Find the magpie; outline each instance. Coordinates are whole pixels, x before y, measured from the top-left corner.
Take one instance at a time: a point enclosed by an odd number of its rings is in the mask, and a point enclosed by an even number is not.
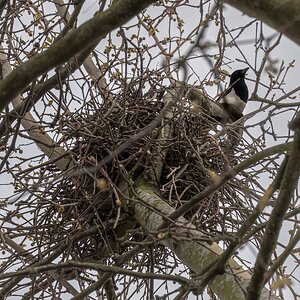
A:
[[[249,95],[247,86],[245,82],[245,75],[249,68],[237,70],[231,74],[230,78],[229,87],[221,97],[220,104],[228,114],[231,117],[232,121],[236,121],[243,116],[243,111],[246,105]]]

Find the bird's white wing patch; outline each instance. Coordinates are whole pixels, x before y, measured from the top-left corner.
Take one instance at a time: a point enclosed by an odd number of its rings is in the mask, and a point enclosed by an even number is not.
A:
[[[240,111],[242,113],[246,105],[246,103],[242,100],[241,100],[239,96],[237,96],[233,88],[232,88],[230,92],[224,97],[220,100],[220,103],[224,103],[232,105],[234,105],[236,109]]]

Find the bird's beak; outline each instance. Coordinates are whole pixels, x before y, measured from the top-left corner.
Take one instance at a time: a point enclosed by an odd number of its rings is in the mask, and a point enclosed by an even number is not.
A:
[[[242,74],[246,74],[246,73],[249,69],[249,67],[246,68],[242,70]]]

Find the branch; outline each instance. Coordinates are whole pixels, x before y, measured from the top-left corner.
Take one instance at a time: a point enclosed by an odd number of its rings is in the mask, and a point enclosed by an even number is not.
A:
[[[132,201],[136,217],[142,226],[159,239],[161,243],[167,247],[188,267],[197,274],[203,270],[203,267],[208,265],[224,252],[216,243],[198,242],[202,240],[202,235],[189,221],[182,217],[179,218],[168,232],[168,235],[158,231],[164,223],[164,218],[175,210],[156,194],[155,190],[149,185],[142,181],[135,181],[134,191],[137,195],[139,199]],[[251,274],[242,269],[240,265],[232,259],[229,259],[226,268],[227,272],[215,277],[210,284],[210,288],[223,300],[244,300],[246,287],[248,286],[251,276]],[[261,300],[271,299],[278,300],[279,298],[275,296],[270,296],[270,291],[264,288],[261,296]],[[146,207],[143,202],[147,203]]]
[[[30,263],[32,267],[36,267],[51,263],[54,260],[58,257],[69,247],[70,247],[70,239],[66,239],[59,243],[58,243],[52,253],[48,255],[48,256],[41,260],[40,259],[39,257],[34,257],[31,261],[27,262]],[[0,300],[4,300],[7,295],[23,278],[24,277],[20,276],[9,280],[5,285],[4,283],[1,287],[0,294]],[[88,230],[84,231],[85,232],[80,232],[74,236],[72,241],[75,242],[80,240],[86,237],[94,234],[98,232],[100,230],[99,229],[96,225]],[[15,242],[8,237],[7,234],[3,233],[0,235],[5,239],[6,243],[10,245],[13,249],[16,249],[15,245],[14,247]]]
[[[241,162],[241,163],[230,170],[216,180],[202,192],[192,197],[189,201],[185,203],[168,216],[168,219],[175,220],[184,214],[198,204],[201,200],[206,198],[222,186],[228,181],[236,176],[240,172],[251,166],[256,163],[260,160],[266,157],[279,153],[281,153],[290,149],[292,143],[285,143],[287,144],[282,144],[271,147],[255,154],[251,157]]]
[[[234,253],[245,241],[249,241],[249,237],[245,238],[247,232],[252,226],[263,211],[265,207],[268,203],[272,195],[279,189],[286,166],[288,160],[288,156],[286,156],[280,167],[276,176],[272,183],[258,202],[257,206],[255,207],[253,211],[243,223],[239,229],[234,236],[234,240],[229,244],[224,252],[214,261],[209,265],[204,267],[206,273],[201,277],[201,285],[200,289],[203,290],[210,281],[216,276],[221,273],[225,271],[225,267],[228,260]]]
[[[35,56],[22,64],[9,74],[5,79],[0,82],[0,112],[5,108],[14,97],[16,97],[22,89],[26,88],[26,86],[39,76],[59,65],[64,63],[83,49],[90,46],[96,41],[110,32],[114,29],[128,21],[149,5],[155,1],[153,0],[124,0],[115,2],[109,9],[102,13],[97,14],[94,18],[84,23],[78,28],[73,30],[52,45],[44,52]]]
[[[177,275],[172,275],[160,274],[149,272],[137,272],[128,270],[114,265],[110,266],[103,264],[91,262],[68,261],[56,264],[50,264],[37,267],[30,267],[24,270],[13,272],[9,272],[4,274],[0,274],[0,280],[8,278],[16,277],[20,276],[24,277],[25,276],[31,276],[43,272],[47,272],[51,270],[57,270],[73,268],[89,269],[116,274],[121,274],[131,276],[137,278],[167,280],[174,281],[185,285],[187,284],[191,284],[192,281],[184,277]]]
[[[284,250],[276,260],[272,262],[272,265],[267,272],[265,278],[265,283],[266,283],[271,279],[273,275],[279,267],[283,265],[284,262],[287,258],[292,252],[295,248],[300,240],[300,229],[298,228],[294,237],[293,237],[285,248]]]
[[[252,17],[259,19],[291,39],[292,40],[300,46],[300,30],[299,32],[300,24],[300,6],[298,0],[233,0],[225,0],[225,2]]]
[[[39,124],[31,114],[32,113],[27,112],[24,118],[21,119],[21,123],[24,128],[27,132],[30,137],[34,140],[39,148],[48,158],[56,161],[55,163],[58,168],[62,171],[72,167],[72,159],[68,153],[61,147],[54,143],[53,139],[47,134],[41,131],[39,127]],[[0,52],[0,60],[2,63],[3,71],[5,78],[2,80],[4,81],[14,72],[11,67],[7,60],[5,55]],[[27,105],[23,106],[20,94],[17,94],[12,102],[15,107],[21,106],[21,111],[24,111]]]
[[[108,92],[105,90],[108,85],[102,71],[95,65],[91,57],[91,55],[90,55],[84,60],[83,65],[85,69],[92,79],[93,79],[101,93],[106,97],[108,98]],[[84,1],[82,1],[82,4],[76,6],[76,11],[75,9],[71,16],[69,14],[66,8],[66,6],[63,0],[56,0],[55,5],[59,14],[61,18],[63,18],[67,21],[66,26],[62,31],[60,35],[60,36],[64,36],[67,31],[70,30],[75,18],[79,12]],[[103,7],[99,9],[102,11]],[[98,41],[96,41],[97,45]]]
[[[32,261],[36,258],[30,253],[28,252],[25,252],[23,247],[22,247],[16,243],[10,238],[5,233],[1,232],[1,236],[7,245],[15,251],[19,255],[21,256]],[[50,269],[48,274],[49,274],[52,278],[56,280],[60,279],[62,284],[66,289],[69,292],[73,295],[75,295],[79,292],[64,278],[60,278],[59,274],[51,270]],[[2,279],[12,277],[16,277],[14,276],[7,276],[6,278],[4,273],[0,277]],[[11,281],[7,284],[12,288],[17,285],[9,285],[9,284],[13,282]],[[1,295],[4,295],[0,291],[0,299],[3,299]],[[19,272],[11,272],[11,274],[14,274]],[[5,276],[1,277],[3,275]],[[18,271],[21,272],[23,271]]]
[[[168,145],[169,145],[173,135],[173,123],[172,121],[174,117],[174,111],[171,106],[170,109],[166,112],[164,117],[161,121],[161,126],[157,140],[155,144],[155,148],[152,152],[157,154],[153,158],[153,165],[156,167],[149,171],[149,177],[154,181],[160,181],[161,174],[164,164],[166,156],[168,152]],[[178,99],[182,98],[182,90],[174,88],[175,89],[168,89],[166,94],[163,98],[164,104],[171,103],[176,103]]]
[[[300,172],[299,164],[300,158],[300,116],[299,112],[293,122],[291,122],[290,128],[295,131],[294,139],[289,156],[285,172],[280,187],[280,192],[276,201],[268,222],[261,244],[261,247],[255,263],[253,276],[248,288],[247,300],[254,300],[259,299],[260,292],[263,287],[267,270],[270,264],[272,255],[277,243],[278,238],[281,227],[290,203],[298,183]]]
[[[86,299],[87,296],[93,292],[100,289],[107,281],[111,276],[111,272],[104,272],[98,281],[90,285],[85,289],[72,298],[70,299],[73,300],[81,300]],[[127,252],[126,252],[119,257],[114,265],[115,266],[120,266],[129,260],[144,247],[142,245],[138,245],[133,248]]]
[[[71,176],[78,176],[84,174],[88,171],[89,172],[93,172],[100,169],[103,166],[108,163],[123,152],[125,150],[132,144],[136,142],[144,137],[154,130],[157,126],[159,126],[161,122],[170,109],[174,104],[175,99],[168,99],[171,101],[168,101],[162,109],[159,114],[153,121],[143,128],[138,132],[129,138],[108,155],[102,159],[99,163],[98,162],[96,167],[84,168],[86,169],[82,170],[76,171],[71,174]]]

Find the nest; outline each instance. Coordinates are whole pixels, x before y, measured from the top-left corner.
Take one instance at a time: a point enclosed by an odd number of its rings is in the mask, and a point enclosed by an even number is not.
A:
[[[119,182],[133,180],[142,176],[152,180],[159,189],[163,198],[174,208],[178,207],[211,184],[212,180],[211,175],[223,172],[225,165],[232,166],[236,163],[234,150],[229,151],[224,137],[217,140],[212,137],[219,126],[204,114],[194,115],[190,112],[188,100],[183,96],[172,108],[173,117],[169,123],[172,129],[172,136],[162,144],[161,139],[163,127],[160,125],[140,139],[135,140],[119,154],[103,166],[99,167],[100,162],[134,135],[140,132],[158,116],[164,105],[163,99],[154,99],[159,92],[153,88],[143,94],[129,88],[125,96],[121,91],[113,101],[109,100],[101,104],[93,102],[91,107],[86,106],[75,114],[64,116],[60,124],[66,142],[69,146],[74,159],[77,163],[77,170],[82,171],[80,176],[62,179],[59,183],[48,188],[48,193],[53,203],[41,209],[42,215],[39,219],[39,226],[44,228],[44,237],[53,242],[74,237],[77,233],[92,230],[89,234],[78,241],[74,240],[70,252],[74,258],[80,258],[106,256],[117,251],[121,253],[128,249],[128,244],[118,242],[120,237],[124,236],[126,229],[130,234],[130,241],[141,241],[144,237],[137,224],[132,214],[125,204],[120,202]],[[201,231],[210,235],[224,231],[229,226],[233,227],[248,214],[241,200],[242,186],[233,181],[202,201],[192,210],[187,213],[185,217],[192,221]],[[162,156],[162,147],[164,147],[163,167],[159,179],[150,176],[156,168],[157,158]],[[47,172],[53,172],[53,166],[49,166]]]

